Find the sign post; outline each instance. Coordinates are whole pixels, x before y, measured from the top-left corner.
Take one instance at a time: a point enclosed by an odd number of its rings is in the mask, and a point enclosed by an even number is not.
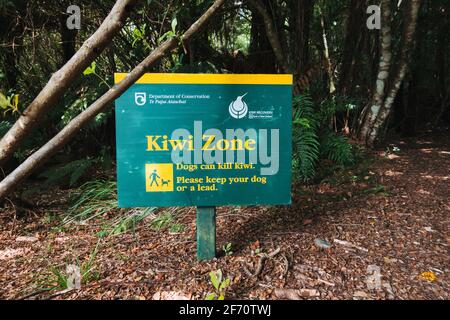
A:
[[[209,260],[213,259],[216,255],[216,207],[197,207],[197,219],[196,223],[197,229],[197,256],[198,260]]]
[[[197,255],[199,260],[210,260],[216,255],[216,206],[245,205],[274,205],[291,204],[292,96],[292,75],[184,74],[146,74],[116,100],[116,134],[118,197],[119,207],[197,206]],[[115,74],[116,83],[122,80],[127,74]]]

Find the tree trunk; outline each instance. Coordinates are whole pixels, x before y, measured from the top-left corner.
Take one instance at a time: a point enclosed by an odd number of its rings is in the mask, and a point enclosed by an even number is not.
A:
[[[385,123],[391,111],[391,109],[400,87],[406,74],[410,59],[410,54],[414,45],[414,37],[417,23],[421,0],[411,0],[409,4],[407,21],[405,23],[403,39],[403,43],[401,43],[401,51],[398,63],[398,70],[393,79],[391,87],[388,92],[381,108],[374,122],[370,132],[367,138],[367,145],[372,147],[378,137],[380,130]]]
[[[291,4],[289,25],[294,27],[291,31],[291,37],[292,41],[291,45],[293,54],[292,61],[295,67],[295,72],[297,76],[302,76],[307,69],[309,61],[309,50],[310,28],[310,23],[312,15],[313,1],[309,0],[297,1],[298,0],[289,2]]]
[[[446,46],[448,42],[448,31],[450,27],[450,22],[448,19],[448,14],[443,13],[441,19],[441,25],[439,29],[439,34],[437,46],[436,51],[436,69],[438,74],[436,87],[437,89],[437,94],[439,97],[439,107],[431,121],[432,126],[434,127],[438,126],[440,121],[442,117],[445,113],[450,97],[450,93],[446,79],[447,75],[447,67],[446,54],[447,56]]]
[[[25,179],[53,155],[71,139],[80,129],[101,112],[139,79],[147,70],[153,66],[179,44],[179,39],[175,37],[166,41],[157,48],[145,59],[140,64],[135,67],[127,77],[117,84],[76,117],[53,138],[37,151],[29,157],[0,183],[0,199],[2,199],[16,187],[21,182]],[[181,39],[184,45],[187,45],[189,41],[223,4],[227,0],[216,0],[212,6],[186,31]]]
[[[377,78],[373,96],[370,103],[361,114],[361,126],[359,130],[359,141],[365,141],[371,129],[373,123],[377,117],[385,96],[385,90],[389,75],[392,56],[391,45],[392,47],[391,24],[391,17],[390,0],[382,0],[381,6],[382,16],[382,27],[380,36],[381,46],[381,53]]]
[[[261,16],[255,8],[251,7],[251,34],[248,57],[241,67],[243,67],[240,73],[244,73],[243,71],[250,73],[276,73],[276,59],[266,33],[263,20]]]
[[[77,33],[78,33],[76,29],[72,30],[69,30],[66,26],[66,21],[67,17],[66,15],[62,15],[60,19],[60,33],[61,37],[62,55],[62,61],[61,66],[64,66],[72,57],[76,52],[75,44]]]
[[[359,44],[364,40],[366,26],[364,25],[365,21],[364,19],[367,6],[367,1],[363,0],[351,0],[349,8],[345,39],[344,42],[344,49],[340,72],[339,91],[341,95],[346,95],[350,91],[353,72],[357,57]]]
[[[10,130],[6,133],[0,141],[0,167],[10,157],[19,146],[22,141],[32,130],[37,124],[49,111],[72,83],[74,79],[82,73],[100,54],[113,38],[120,30],[124,24],[127,16],[136,0],[117,0],[112,10],[100,27],[83,45],[73,57],[59,70],[53,75],[47,84],[33,101],[26,109]]]
[[[402,130],[402,135],[406,137],[412,137],[416,135],[417,123],[418,111],[417,98],[418,100],[417,93],[417,76],[414,71],[409,77],[408,75],[408,80],[404,79],[405,88],[407,88],[405,95],[406,104],[404,106],[404,114],[405,112],[404,124]]]
[[[336,89],[335,83],[334,80],[333,69],[329,51],[327,36],[325,25],[324,15],[323,14],[321,9],[320,11],[320,20],[322,32],[323,50],[324,61],[326,65],[326,69],[328,77],[328,85],[329,93],[331,94],[335,93]]]
[[[291,71],[281,45],[274,22],[267,9],[263,3],[259,0],[249,0],[250,4],[255,8],[262,17],[264,22],[266,33],[278,63],[280,69],[285,73],[291,73]]]

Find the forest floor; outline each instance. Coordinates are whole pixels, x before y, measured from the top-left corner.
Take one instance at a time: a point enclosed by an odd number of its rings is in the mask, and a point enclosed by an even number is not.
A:
[[[318,184],[302,188],[291,207],[235,207],[217,208],[218,248],[231,242],[229,253],[209,262],[196,262],[195,209],[165,209],[174,214],[180,230],[168,229],[156,230],[150,227],[153,215],[148,217],[132,231],[115,236],[99,237],[98,232],[102,230],[102,218],[86,224],[62,227],[57,215],[62,215],[67,207],[67,190],[53,191],[36,200],[40,204],[29,212],[15,215],[13,206],[1,209],[0,218],[0,299],[166,299],[177,298],[204,299],[208,293],[215,292],[208,273],[220,269],[231,282],[225,293],[226,299],[450,299],[448,258],[450,241],[449,229],[450,197],[450,137],[448,133],[409,139],[398,139],[392,142],[399,150],[387,153],[383,150],[374,153],[371,158],[351,170],[345,170]],[[86,276],[80,290],[65,291],[57,286],[63,282],[66,266],[70,263],[81,265]],[[41,290],[55,285],[52,291]]]

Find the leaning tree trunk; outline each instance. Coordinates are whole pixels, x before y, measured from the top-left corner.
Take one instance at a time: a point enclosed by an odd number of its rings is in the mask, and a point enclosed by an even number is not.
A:
[[[9,193],[21,182],[31,174],[68,142],[78,131],[98,114],[102,111],[138,80],[141,76],[161,59],[178,46],[180,41],[176,36],[163,43],[138,65],[134,68],[128,76],[108,91],[85,110],[77,116],[53,138],[28,158],[2,181],[0,183],[0,201]],[[224,3],[227,0],[216,0],[212,6],[187,30],[181,38],[181,42],[186,46],[189,41],[200,29],[216,12]]]
[[[407,71],[412,49],[414,46],[414,37],[416,29],[421,0],[411,0],[409,4],[407,21],[405,23],[403,41],[401,44],[401,52],[398,64],[399,65],[398,70],[393,79],[392,84],[388,92],[380,111],[377,116],[367,137],[366,144],[372,148],[379,135],[380,131],[388,118],[391,112],[393,104],[399,90]]]
[[[26,109],[9,131],[4,135],[0,141],[0,167],[15,151],[23,140],[54,105],[72,83],[100,54],[106,46],[110,43],[112,39],[121,29],[125,22],[127,16],[136,2],[136,0],[117,0],[110,13],[96,32],[87,40],[73,57],[59,70],[53,75],[47,84]]]

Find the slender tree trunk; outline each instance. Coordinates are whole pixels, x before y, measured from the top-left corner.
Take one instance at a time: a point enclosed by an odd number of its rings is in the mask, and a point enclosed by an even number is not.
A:
[[[26,109],[10,130],[6,133],[0,141],[0,167],[10,157],[19,146],[22,141],[32,130],[37,124],[49,111],[72,83],[74,79],[80,75],[100,54],[113,38],[120,30],[124,24],[127,16],[136,0],[117,0],[112,10],[100,27],[83,45],[73,57],[59,70],[53,75],[47,84],[33,101]]]
[[[263,20],[261,16],[255,8],[251,7],[251,37],[250,41],[248,59],[246,62],[247,68],[243,68],[249,73],[276,73],[276,59],[266,33]]]
[[[69,30],[66,26],[66,21],[67,17],[68,16],[64,15],[60,17],[60,33],[61,37],[62,55],[62,61],[61,66],[64,66],[72,57],[76,52],[75,43],[76,38],[77,34],[77,30],[76,29],[72,30]]]
[[[411,137],[416,135],[417,123],[418,112],[417,95],[417,74],[413,70],[405,79],[402,85],[406,88],[405,97],[406,102],[404,105],[404,114],[405,112],[404,124],[402,132],[402,136]]]
[[[368,105],[362,113],[361,127],[359,131],[359,140],[365,141],[378,114],[381,108],[385,95],[385,90],[389,75],[392,57],[391,15],[390,2],[389,0],[382,0],[381,6],[382,16],[381,43],[381,53],[377,78],[374,92],[369,107]]]
[[[249,0],[250,4],[255,8],[262,17],[264,22],[266,33],[280,68],[284,73],[291,73],[291,71],[287,61],[287,59],[283,51],[282,46],[279,39],[275,25],[272,18],[266,8],[264,4],[259,0]]]
[[[421,0],[411,0],[409,4],[408,13],[408,17],[404,29],[403,42],[401,45],[401,52],[398,63],[399,67],[397,73],[396,73],[382,106],[372,126],[370,133],[367,138],[367,145],[372,147],[378,137],[381,128],[385,123],[391,111],[395,99],[405,76],[408,68],[411,52],[414,45],[414,37],[416,29]]]
[[[13,89],[16,87],[17,83],[17,76],[18,72],[17,63],[17,59],[20,55],[20,53],[18,49],[14,49],[13,48],[5,50],[3,60],[4,58],[3,68],[5,75],[6,81],[8,85],[9,88]]]
[[[304,0],[300,1],[296,0],[289,3],[291,4],[289,25],[294,27],[291,31],[291,44],[293,55],[291,59],[295,67],[295,72],[297,76],[302,76],[307,69],[309,61],[309,50],[310,28],[310,24],[313,8],[313,0]]]
[[[345,95],[349,92],[354,68],[356,61],[356,54],[358,54],[358,48],[364,39],[365,29],[364,20],[367,2],[364,0],[351,0],[348,13],[345,41],[344,42],[344,49],[342,61],[340,69],[339,92],[344,95]]]
[[[326,64],[326,69],[328,77],[328,85],[329,93],[331,94],[335,93],[336,89],[335,83],[334,80],[333,69],[329,51],[327,36],[325,25],[324,15],[323,14],[321,10],[320,14],[320,18],[322,33],[323,48],[323,52],[324,60]]]
[[[447,75],[447,67],[446,54],[447,56],[446,46],[448,42],[448,30],[450,27],[450,22],[448,19],[448,14],[442,14],[442,24],[439,29],[439,34],[436,52],[436,67],[438,76],[437,79],[437,93],[440,99],[438,109],[431,121],[433,127],[438,125],[447,108],[450,97],[450,93],[446,79]]]
[[[76,117],[53,138],[37,151],[29,157],[0,183],[0,199],[2,199],[16,187],[21,182],[25,179],[67,143],[71,140],[80,129],[101,112],[139,79],[148,70],[171,51],[179,45],[179,39],[174,37],[166,41],[157,48],[145,59],[140,64],[135,67],[127,77],[117,84]],[[197,33],[225,2],[227,0],[216,0],[212,6],[186,31],[181,39],[184,45],[187,45],[190,39]]]

